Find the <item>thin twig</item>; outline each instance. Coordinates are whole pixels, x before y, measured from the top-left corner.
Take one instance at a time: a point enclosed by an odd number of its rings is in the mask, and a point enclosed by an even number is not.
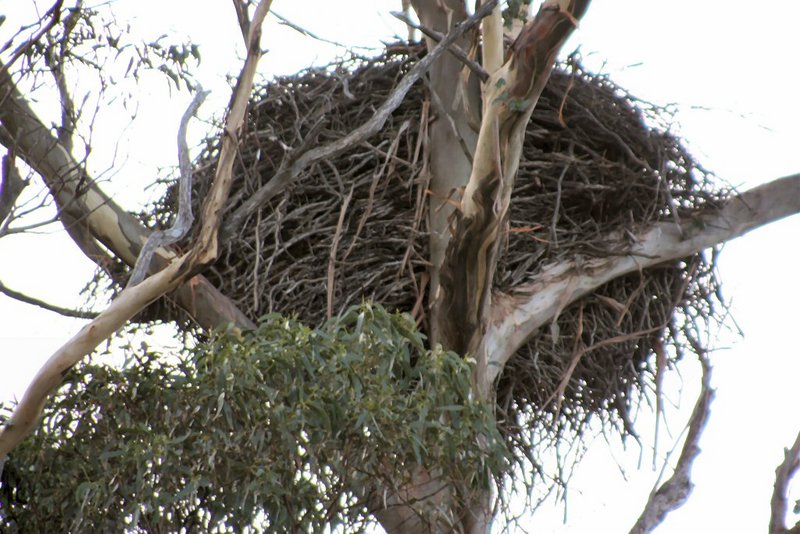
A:
[[[67,317],[85,319],[92,319],[97,317],[98,313],[76,310],[57,306],[19,292],[7,287],[5,284],[0,281],[0,292],[11,298],[27,304],[37,306],[46,310],[54,312]]]
[[[457,44],[453,43],[449,47],[448,51],[472,71],[483,83],[489,78],[489,73],[477,62],[469,58],[466,52],[462,49]],[[439,32],[412,21],[406,14],[398,12],[390,12],[393,16],[406,24],[411,28],[417,29],[426,36],[438,43],[442,41],[445,36]]]

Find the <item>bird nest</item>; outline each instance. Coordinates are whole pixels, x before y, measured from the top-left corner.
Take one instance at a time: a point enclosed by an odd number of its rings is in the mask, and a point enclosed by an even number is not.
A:
[[[414,311],[422,329],[429,329],[424,309],[428,263],[427,126],[434,118],[426,85],[418,82],[379,133],[351,149],[310,167],[233,232],[224,224],[221,257],[204,275],[253,319],[272,311],[295,315],[315,326],[350,306],[369,298],[391,310]],[[529,280],[549,264],[568,259],[602,257],[625,252],[625,244],[606,238],[612,231],[625,236],[656,220],[672,220],[715,207],[723,195],[665,126],[664,111],[634,98],[604,76],[589,74],[572,58],[555,69],[530,121],[510,210],[510,227],[495,277],[500,291]],[[670,367],[686,347],[696,347],[695,322],[714,318],[718,291],[712,260],[699,255],[669,262],[616,279],[564,309],[554,324],[535,335],[508,363],[497,387],[498,420],[512,447],[530,447],[531,429],[558,436],[582,430],[592,415],[630,434],[633,406],[657,381],[657,374]],[[424,51],[419,47],[392,47],[376,59],[359,58],[273,80],[255,90],[237,156],[229,215],[266,182],[298,148],[335,141],[365,122]],[[210,137],[194,169],[196,213],[212,181],[220,144]],[[159,203],[156,215],[164,224],[176,210],[174,187]],[[574,367],[566,387],[560,385],[572,363]],[[582,356],[575,359],[576,347],[582,347]]]

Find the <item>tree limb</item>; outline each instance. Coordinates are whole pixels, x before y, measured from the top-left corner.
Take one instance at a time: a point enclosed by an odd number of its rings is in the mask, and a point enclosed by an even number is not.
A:
[[[64,227],[86,255],[96,262],[108,262],[108,258],[95,241],[95,239],[128,265],[133,266],[149,233],[136,218],[124,210],[99,188],[97,184],[85,173],[83,167],[38,118],[16,85],[7,69],[0,64],[0,121],[6,134],[0,136],[0,141],[11,149],[42,177],[54,198]],[[209,329],[232,322],[243,328],[254,327],[253,323],[226,297],[201,276],[194,278],[191,286],[181,286],[176,293],[177,302],[202,326]],[[172,250],[159,248],[151,266],[154,270],[162,267],[176,256]]]
[[[9,151],[7,155],[3,156],[0,177],[0,235],[1,237],[11,220],[5,220],[11,217],[13,211],[18,197],[26,186],[27,182],[21,177],[15,164],[13,151]]]
[[[24,294],[7,287],[1,280],[0,282],[0,292],[9,297],[24,303],[34,305],[49,311],[51,311],[67,317],[86,319],[96,318],[98,314],[94,312],[88,312],[57,306]]]
[[[769,534],[795,534],[800,532],[800,522],[790,529],[786,525],[786,517],[788,509],[787,496],[789,484],[800,466],[800,433],[798,433],[794,443],[790,449],[785,449],[784,454],[784,461],[780,464],[776,470],[776,478],[773,495],[771,501],[771,515],[769,525]]]
[[[699,447],[699,440],[706,425],[710,414],[710,405],[714,397],[714,390],[710,387],[711,367],[705,356],[700,356],[703,367],[702,388],[689,422],[689,428],[683,448],[675,469],[673,475],[651,494],[641,515],[631,530],[631,534],[645,534],[653,531],[657,526],[661,524],[668,514],[685,503],[694,487],[691,478],[691,471],[693,463],[701,451]]]
[[[491,356],[487,378],[489,386],[500,373],[508,360],[540,327],[549,323],[563,303],[569,304],[617,277],[668,261],[690,256],[710,247],[742,235],[761,226],[800,212],[800,173],[775,180],[732,197],[718,210],[686,220],[679,226],[671,222],[657,223],[639,232],[626,255],[586,260],[582,262],[566,261],[544,270],[531,282],[515,289],[512,294],[493,294],[491,321],[482,346]]]
[[[183,238],[191,228],[194,218],[191,207],[192,173],[192,168],[186,136],[189,121],[196,113],[209,93],[199,86],[195,88],[197,93],[182,117],[178,133],[178,149],[180,176],[179,180],[178,213],[171,227],[163,231],[155,231],[149,236],[138,257],[129,279],[128,286],[132,287],[141,282],[146,276],[153,255],[158,248],[174,244]]]
[[[481,348],[482,338],[487,329],[491,311],[490,300],[501,236],[507,223],[509,204],[522,149],[522,143],[529,119],[553,68],[557,54],[588,6],[588,1],[564,0],[560,2],[548,0],[542,6],[535,18],[526,24],[512,48],[510,57],[502,67],[494,71],[484,87],[484,111],[470,178],[465,190],[441,274],[443,290],[440,319],[441,342],[446,348],[462,354],[470,353],[477,361],[475,382],[479,394],[486,396],[489,392],[487,378],[487,355]],[[502,44],[502,31],[499,36]]]
[[[137,285],[123,290],[104,311],[53,354],[36,375],[9,419],[0,431],[0,466],[8,454],[34,427],[50,394],[61,382],[67,372],[149,303],[188,280],[196,271],[216,259],[217,250],[216,241],[219,228],[221,206],[226,200],[232,178],[232,168],[236,147],[235,140],[242,125],[258,61],[261,55],[260,42],[261,33],[260,29],[269,1],[262,0],[250,25],[247,44],[248,54],[234,91],[225,126],[224,137],[214,181],[204,205],[204,218],[198,237],[189,252],[169,262],[165,268]]]
[[[281,169],[263,186],[259,189],[230,216],[223,230],[224,233],[233,233],[253,214],[278,192],[283,190],[292,180],[313,163],[333,156],[361,143],[381,129],[391,114],[403,101],[410,88],[422,77],[431,65],[435,61],[461,36],[489,13],[498,0],[491,0],[461,24],[456,27],[431,51],[413,67],[398,83],[392,92],[369,120],[345,136],[325,145],[311,149],[294,157],[292,163],[285,168]]]

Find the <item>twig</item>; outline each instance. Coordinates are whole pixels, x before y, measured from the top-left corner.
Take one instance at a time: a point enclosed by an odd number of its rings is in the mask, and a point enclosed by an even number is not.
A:
[[[98,314],[94,312],[88,312],[57,306],[24,294],[11,289],[0,281],[0,292],[9,297],[24,303],[34,305],[49,311],[51,311],[67,317],[86,319],[94,319]]]
[[[786,528],[786,518],[788,506],[787,499],[787,493],[789,484],[800,466],[800,434],[799,432],[790,450],[785,448],[783,461],[776,470],[776,477],[773,495],[771,501],[771,515],[769,525],[769,534],[791,534],[800,532],[800,522],[790,529]]]
[[[489,78],[489,73],[477,62],[469,58],[467,54],[457,44],[453,43],[449,47],[448,51],[472,71],[483,83]],[[413,22],[406,14],[398,12],[391,12],[392,16],[407,24],[410,28],[417,29],[426,36],[438,43],[442,41],[445,36],[439,32],[419,24]]]
[[[44,26],[33,36],[29,38],[23,43],[19,45],[5,65],[0,68],[0,72],[9,70],[16,60],[25,53],[33,44],[37,42],[60,21],[61,9],[65,0],[57,0],[49,10],[44,15],[40,20],[50,17],[50,21]]]
[[[361,143],[381,129],[392,112],[398,108],[411,88],[427,71],[430,67],[454,42],[491,12],[499,0],[490,0],[479,9],[470,17],[450,31],[447,36],[403,77],[389,96],[369,120],[344,137],[323,146],[311,149],[298,157],[292,165],[282,171],[275,174],[270,181],[257,191],[232,214],[223,231],[229,234],[236,231],[256,210],[281,190],[306,168],[316,162],[335,155]]]
[[[702,382],[702,388],[689,422],[689,428],[683,448],[672,476],[651,494],[641,515],[631,530],[631,534],[643,534],[651,532],[662,523],[668,514],[684,504],[688,498],[693,488],[693,483],[691,479],[691,470],[694,461],[700,453],[699,442],[709,417],[710,411],[710,405],[714,396],[714,390],[710,387],[711,367],[705,356],[700,356],[703,369]]]
[[[302,27],[271,9],[270,14],[276,18],[282,24],[294,30],[304,36],[309,37],[318,41],[332,45],[341,48],[352,49],[373,50],[374,47],[359,46],[347,45],[340,42],[322,37],[307,29]]]
[[[130,277],[127,287],[133,287],[142,281],[146,275],[154,253],[158,248],[174,244],[185,236],[191,228],[194,218],[191,207],[192,171],[191,159],[186,138],[188,123],[198,110],[209,93],[205,91],[198,85],[196,94],[182,117],[178,133],[178,148],[180,175],[179,186],[178,214],[171,227],[166,230],[153,232],[148,238],[140,253]]]

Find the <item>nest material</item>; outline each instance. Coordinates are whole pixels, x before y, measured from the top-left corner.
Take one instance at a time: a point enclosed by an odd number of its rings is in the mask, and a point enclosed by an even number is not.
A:
[[[427,113],[427,88],[418,83],[379,133],[361,145],[306,170],[289,187],[234,232],[226,233],[221,257],[205,275],[252,318],[274,311],[296,315],[313,326],[366,298],[393,310],[419,311],[427,300],[427,124],[436,117]],[[712,208],[722,196],[676,138],[660,127],[662,110],[637,100],[603,76],[591,75],[571,60],[555,69],[529,124],[512,203],[507,243],[495,277],[498,289],[508,289],[531,278],[544,267],[560,260],[624,253],[626,241],[606,239],[612,231],[624,237],[645,224]],[[663,264],[613,281],[565,309],[554,324],[537,335],[510,360],[498,386],[498,418],[512,445],[529,446],[520,429],[528,426],[560,435],[565,429],[580,430],[593,413],[631,433],[629,413],[632,401],[655,380],[654,352],[672,362],[690,342],[693,320],[713,316],[717,287],[710,263],[699,256]],[[235,170],[230,213],[273,175],[292,150],[312,142],[323,144],[341,137],[366,121],[422,52],[422,48],[392,47],[381,58],[354,60],[277,79],[255,91]],[[219,145],[211,137],[194,171],[196,211],[212,181]],[[170,190],[158,210],[163,223],[175,209],[175,192]],[[576,363],[566,389],[558,390],[571,363]],[[428,327],[423,313],[416,314],[424,330]]]

